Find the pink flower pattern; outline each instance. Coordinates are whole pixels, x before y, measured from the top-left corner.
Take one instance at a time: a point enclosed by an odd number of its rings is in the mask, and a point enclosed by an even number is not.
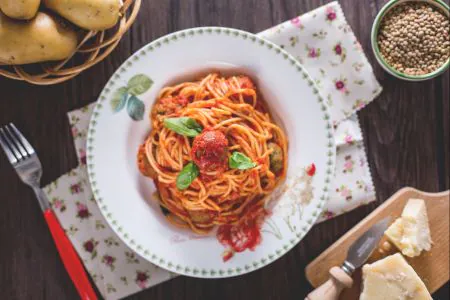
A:
[[[99,242],[91,238],[83,243],[83,248],[86,252],[90,253],[91,257],[91,259],[93,259],[97,256],[97,252],[96,248]]]
[[[330,22],[334,21],[337,17],[335,9],[331,7],[327,7],[326,12],[326,19],[329,23]]]
[[[147,271],[143,272],[138,270],[137,272],[136,270],[136,275],[135,282],[141,289],[145,289],[147,286],[148,281],[150,277]]]
[[[352,200],[352,190],[350,189],[345,185],[341,185],[340,187],[336,189],[336,193],[337,191],[340,195],[342,197],[346,200],[348,201]]]
[[[345,159],[343,173],[352,173],[355,165],[355,161],[352,159],[351,155],[347,155],[346,157],[345,155]]]
[[[305,49],[307,53],[307,57],[312,58],[316,58],[320,57],[321,53],[321,49],[319,48],[310,47],[307,45],[306,44]]]
[[[79,182],[77,183],[75,183],[70,186],[70,190],[71,194],[77,194],[83,192],[84,190],[81,183]]]
[[[359,166],[362,168],[365,164],[366,166],[366,159],[364,157],[360,157],[359,160]]]
[[[363,48],[359,42],[360,41],[355,40],[354,42],[354,46],[355,50],[362,52],[363,52]]]
[[[342,46],[340,44],[336,44],[338,45],[334,46],[334,49],[333,49],[336,55],[340,55],[338,56],[342,55]]]
[[[82,165],[86,165],[86,151],[83,149],[79,149],[79,156],[80,162]]]
[[[357,99],[353,105],[352,108],[355,110],[359,110],[366,106],[368,104],[367,101],[366,101],[362,99]]]
[[[290,21],[292,25],[300,29],[302,29],[305,27],[302,24],[301,19],[300,21],[300,17],[296,17],[290,20]]]
[[[346,50],[339,41],[333,48],[333,50],[334,54],[340,57],[341,63],[343,63],[345,61],[346,57]]]
[[[346,79],[342,77],[338,79],[333,80],[335,81],[334,82],[336,90],[346,95],[349,95],[350,93],[350,92],[347,87],[347,79]]]
[[[353,145],[355,144],[355,140],[354,140],[353,136],[348,133],[347,133],[344,138],[345,143],[349,145]]]
[[[92,214],[89,211],[86,205],[83,204],[79,202],[76,203],[77,209],[77,217],[82,220],[84,219],[88,219]]]
[[[325,209],[322,213],[321,217],[324,219],[328,220],[331,219],[335,217],[335,213],[332,212],[327,209]]]
[[[78,130],[76,126],[72,126],[71,129],[72,133],[72,137],[73,135],[74,137],[78,136]]]
[[[114,263],[116,262],[116,258],[110,255],[107,255],[107,254],[102,257],[102,263],[103,263],[111,269],[111,271],[114,271],[115,268]]]
[[[59,210],[61,213],[65,211],[67,207],[66,208],[65,202],[64,200],[58,197],[54,197],[50,202],[51,202],[51,205],[54,210]]]

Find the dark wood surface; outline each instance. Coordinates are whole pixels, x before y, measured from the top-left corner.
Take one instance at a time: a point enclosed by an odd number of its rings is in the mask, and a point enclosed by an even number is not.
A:
[[[189,299],[303,299],[311,289],[305,278],[304,269],[306,265],[389,196],[403,186],[411,186],[425,191],[434,192],[449,189],[449,72],[433,80],[420,83],[411,83],[400,81],[387,74],[377,65],[370,49],[370,31],[372,22],[383,1],[379,0],[342,0],[341,4],[347,19],[364,48],[384,89],[382,95],[359,114],[365,138],[365,142],[377,192],[377,202],[314,227],[302,242],[281,259],[258,271],[235,278],[219,280],[207,280],[179,277],[131,297],[130,299],[178,300]],[[145,0],[137,21],[110,57],[67,83],[46,87],[32,86],[25,83],[0,78],[0,125],[12,121],[23,131],[36,147],[44,167],[43,184],[48,183],[77,165],[69,128],[66,113],[94,101],[109,77],[120,64],[137,49],[156,38],[174,31],[195,26],[212,25],[233,27],[253,32],[258,32],[324,4],[329,1],[305,0]],[[0,299],[79,299],[76,292],[60,260],[32,191],[25,187],[14,174],[4,155],[0,155]],[[449,299],[449,283],[434,295],[435,299]]]

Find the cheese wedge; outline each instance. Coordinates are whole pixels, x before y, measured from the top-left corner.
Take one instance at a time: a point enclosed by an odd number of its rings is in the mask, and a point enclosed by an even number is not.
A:
[[[426,208],[424,200],[418,199],[410,199],[407,203],[400,218],[399,218],[386,230],[385,234],[390,241],[406,256],[412,257],[419,256],[423,250],[430,251],[432,242],[431,239],[429,226]]]
[[[396,253],[372,264],[367,264],[362,268],[363,276],[363,291],[360,296],[360,300],[433,300],[425,285],[413,269],[407,262],[400,253]]]

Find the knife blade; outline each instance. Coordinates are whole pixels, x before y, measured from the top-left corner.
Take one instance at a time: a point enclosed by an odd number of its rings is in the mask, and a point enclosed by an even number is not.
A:
[[[367,260],[376,248],[384,233],[390,223],[391,219],[390,217],[386,217],[374,225],[354,242],[347,251],[347,258],[341,267],[336,266],[330,269],[331,278],[308,295],[304,300],[334,300],[338,299],[339,295],[344,288],[350,288],[353,284],[353,280],[351,276],[355,269],[361,267]]]
[[[360,267],[365,263],[372,253],[377,246],[383,235],[385,231],[388,227],[391,221],[391,217],[386,217],[374,225],[354,242],[349,248],[347,253],[347,257],[342,267],[345,272],[350,275],[354,272],[354,270]]]

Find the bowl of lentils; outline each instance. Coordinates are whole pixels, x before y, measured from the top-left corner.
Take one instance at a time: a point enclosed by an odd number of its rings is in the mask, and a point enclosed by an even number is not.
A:
[[[376,17],[372,28],[371,39],[372,46],[376,59],[387,72],[398,78],[411,81],[422,81],[438,76],[447,70],[450,64],[449,15],[449,6],[441,0],[391,0],[382,8]]]

